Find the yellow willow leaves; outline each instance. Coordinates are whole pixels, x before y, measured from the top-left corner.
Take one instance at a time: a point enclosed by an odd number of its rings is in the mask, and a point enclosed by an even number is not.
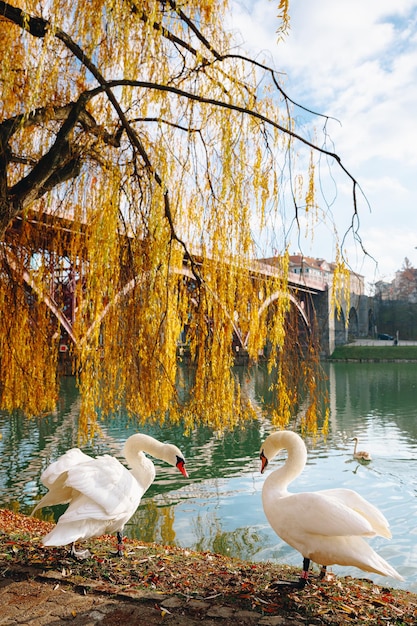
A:
[[[308,175],[308,188],[306,194],[305,200],[306,212],[310,211],[316,207],[315,198],[315,169],[314,164],[313,155],[311,152],[310,159]]]
[[[333,279],[331,295],[331,301],[332,311],[336,311],[336,316],[339,321],[342,313],[342,302],[344,303],[347,311],[350,309],[350,272],[341,256],[340,249],[337,247],[336,260],[333,271]],[[344,323],[348,324],[348,319],[346,319]]]
[[[118,206],[116,188],[109,184],[109,199],[102,203],[102,210],[89,221],[89,231],[87,243],[87,254],[78,277],[77,292],[77,313],[74,331],[80,342],[75,351],[76,367],[80,372],[79,381],[82,402],[80,422],[82,426],[94,422],[97,408],[101,406],[100,372],[104,356],[101,343],[102,323],[108,304],[115,298],[118,291],[120,266],[119,262]]]
[[[280,21],[280,26],[278,30],[279,39],[283,38],[288,33],[290,26],[290,21],[289,8],[290,0],[280,0],[278,6],[278,17]]]
[[[269,316],[267,330],[267,337],[274,349],[271,354],[268,364],[268,370],[277,365],[277,359],[283,353],[286,336],[286,321],[287,315],[290,309],[290,302],[288,298],[288,282],[289,260],[289,255],[288,250],[284,254],[279,257],[274,279],[269,282],[270,298],[274,298],[273,314],[271,316],[271,311],[267,312]]]
[[[233,427],[239,419],[239,405],[236,401],[235,381],[231,371],[233,363],[233,354],[231,349],[233,336],[233,314],[237,281],[237,270],[230,265],[211,262],[204,269],[204,284],[198,289],[196,307],[190,320],[189,337],[191,354],[195,364],[195,379],[187,422],[192,416],[194,411],[198,410],[199,414],[198,418],[202,423],[211,424],[217,429],[221,429],[223,425]]]
[[[301,428],[302,432],[313,434],[317,434],[319,427],[323,435],[326,436],[328,431],[329,415],[327,392],[323,393],[324,387],[323,382],[325,377],[318,362],[318,346],[314,345],[315,336],[312,334],[306,351],[303,359],[296,362],[300,363],[301,371],[301,375],[298,379],[303,381],[304,387],[301,394],[296,396],[309,399],[305,404],[305,409],[302,413],[301,422]]]
[[[2,86],[2,96],[0,100],[0,111],[2,118],[5,111],[9,111],[10,107],[17,113],[19,110],[16,101],[16,94],[24,92],[27,97],[27,78],[24,65],[25,49],[23,39],[20,29],[16,26],[7,26],[4,22],[0,21],[0,59],[2,59],[0,65],[0,83]]]
[[[271,410],[272,424],[279,428],[286,427],[295,420],[296,427],[305,433],[316,434],[320,431],[325,437],[328,429],[329,414],[324,384],[325,376],[320,367],[317,348],[314,344],[314,333],[303,340],[308,342],[306,348],[301,352],[298,342],[290,344],[296,334],[287,331],[286,344],[284,348],[280,353],[277,366],[277,376],[271,387],[274,399]]]
[[[257,197],[258,207],[261,223],[263,222],[265,215],[265,208],[270,196],[270,173],[263,164],[263,153],[259,146],[256,151],[256,157],[254,167],[253,184],[255,188],[260,190],[260,193]]]
[[[311,152],[309,166],[308,170],[307,187],[305,194],[305,209],[306,217],[308,221],[306,227],[306,237],[310,235],[313,240],[315,226],[319,220],[318,215],[318,207],[315,195],[316,191],[315,186],[315,168],[313,151]]]
[[[2,383],[0,389],[0,400],[2,408],[9,411],[20,409],[30,416],[52,411],[55,407],[58,395],[57,375],[58,337],[56,330],[56,323],[45,304],[40,301],[35,311],[31,303],[31,295],[22,284],[10,284],[8,277],[3,274],[0,281],[0,310],[10,310],[12,315],[0,315],[0,366],[2,374]]]

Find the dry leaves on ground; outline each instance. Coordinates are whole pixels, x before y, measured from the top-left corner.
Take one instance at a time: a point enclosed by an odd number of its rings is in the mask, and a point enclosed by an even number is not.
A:
[[[275,580],[295,580],[298,572],[288,567],[270,563],[251,563],[211,553],[201,553],[174,547],[143,543],[126,539],[124,558],[112,557],[115,550],[115,538],[107,536],[86,543],[94,556],[81,563],[69,557],[67,548],[45,548],[39,539],[51,529],[51,524],[0,509],[0,573],[2,577],[16,575],[17,569],[29,571],[33,577],[55,580],[75,587],[84,593],[116,593],[134,597],[148,591],[178,596],[186,602],[198,598],[256,611],[261,615],[300,616],[300,623],[337,625],[351,623],[374,625],[405,625],[417,623],[417,597],[409,592],[380,587],[364,579],[343,578],[320,581],[315,575],[304,591],[275,590],[272,584]]]

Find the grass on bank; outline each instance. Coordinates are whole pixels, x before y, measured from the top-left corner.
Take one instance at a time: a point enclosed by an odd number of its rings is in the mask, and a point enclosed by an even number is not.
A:
[[[349,344],[336,347],[329,360],[346,360],[369,361],[417,361],[417,345],[391,345],[361,345]]]

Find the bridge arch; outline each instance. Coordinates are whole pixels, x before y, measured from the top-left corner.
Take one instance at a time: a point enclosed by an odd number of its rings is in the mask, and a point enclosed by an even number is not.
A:
[[[91,335],[98,325],[102,323],[109,310],[113,307],[135,287],[139,283],[143,280],[143,277],[136,276],[128,282],[104,308],[100,315],[93,322],[87,330],[86,334],[78,341],[73,332],[72,324],[56,304],[51,296],[39,287],[37,283],[31,279],[30,275],[25,269],[21,274],[24,281],[31,289],[46,305],[49,308],[63,328],[74,345],[85,343]],[[233,330],[238,342],[243,349],[244,346],[244,340],[241,332],[234,319],[234,312],[230,313],[223,308],[232,323]],[[170,268],[170,272],[176,274],[181,275],[191,280],[195,279],[194,274],[186,267],[180,268]],[[19,271],[18,266],[10,253],[7,260],[14,271]],[[219,300],[215,294],[213,294],[215,299]]]
[[[342,306],[338,311],[335,307],[334,314],[334,332],[335,346],[342,345],[346,344],[346,329],[345,312]]]
[[[307,329],[311,331],[311,326],[303,307],[302,306],[292,293],[288,293],[280,290],[272,294],[267,298],[265,300],[259,308],[258,311],[258,316],[261,316],[262,314],[272,303],[281,298],[289,299],[296,308],[303,320]],[[249,332],[245,338],[243,346],[246,350],[248,344],[249,336]]]
[[[359,337],[359,322],[358,313],[355,307],[352,306],[350,309],[348,319],[348,339],[354,339]]]
[[[303,307],[293,294],[281,291],[277,291],[270,295],[262,304],[258,310],[259,317],[272,303],[280,298],[286,298],[291,301],[298,311],[304,322],[307,329],[311,331],[311,326]],[[138,277],[136,277],[128,282],[125,286],[116,296],[104,309],[101,315],[96,319],[88,330],[84,340],[88,339],[88,337],[93,331],[97,324],[102,322],[110,307],[115,306],[117,302],[131,291],[137,283]],[[231,322],[236,337],[241,347],[246,350],[249,338],[249,332],[244,338],[234,319],[234,314],[225,311]],[[176,274],[182,275],[191,280],[195,278],[190,269],[184,268],[172,268],[170,271]],[[216,294],[212,295],[218,300]]]

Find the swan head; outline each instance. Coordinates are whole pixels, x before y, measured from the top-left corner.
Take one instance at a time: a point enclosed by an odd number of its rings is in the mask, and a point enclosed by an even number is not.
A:
[[[154,457],[162,460],[175,467],[181,472],[183,476],[188,477],[187,471],[185,467],[185,461],[184,456],[178,447],[173,444],[166,443],[162,443],[153,437],[146,434],[138,433],[131,436],[126,440],[124,448],[124,455],[129,464],[133,466],[138,456],[143,452],[147,453]]]
[[[188,478],[188,473],[185,466],[185,461],[182,457],[177,455],[175,464],[179,471],[187,478]]]
[[[180,471],[183,476],[188,478],[188,474],[185,465],[185,460],[183,455],[179,448],[173,444],[163,444],[162,452],[160,458],[165,461],[171,465],[176,467]]]
[[[261,447],[260,453],[261,467],[261,473],[264,473],[268,465],[282,449],[286,449],[288,452],[287,467],[289,463],[293,467],[297,467],[297,471],[303,468],[306,462],[307,454],[305,443],[299,435],[292,431],[284,430],[270,434],[265,440]]]

